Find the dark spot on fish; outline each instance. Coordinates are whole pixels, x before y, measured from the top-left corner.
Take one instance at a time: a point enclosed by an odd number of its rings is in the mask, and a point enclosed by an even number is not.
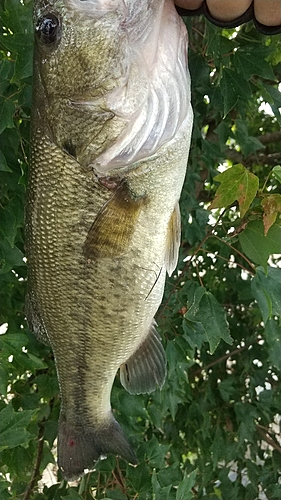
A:
[[[75,441],[71,439],[70,441],[69,439],[69,443],[68,443],[70,447],[73,447],[75,445]]]
[[[71,156],[74,158],[76,158],[76,147],[73,143],[71,139],[66,139],[68,140],[65,140],[62,146],[63,146],[64,151],[65,151]]]

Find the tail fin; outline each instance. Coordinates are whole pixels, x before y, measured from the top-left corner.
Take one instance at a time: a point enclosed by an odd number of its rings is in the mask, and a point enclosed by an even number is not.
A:
[[[59,424],[58,437],[58,465],[64,478],[69,481],[76,479],[82,475],[85,469],[89,469],[93,468],[93,462],[103,455],[109,453],[120,455],[130,463],[137,464],[137,458],[120,426],[113,417],[96,428],[92,427],[72,426],[67,423],[64,417],[61,416]]]

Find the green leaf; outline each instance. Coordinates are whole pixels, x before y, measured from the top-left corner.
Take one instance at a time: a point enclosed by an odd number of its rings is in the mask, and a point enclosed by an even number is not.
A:
[[[237,141],[244,156],[245,157],[252,153],[254,153],[258,150],[266,148],[257,138],[249,135],[249,130],[245,122],[241,119],[237,119],[235,122],[235,132],[234,136]]]
[[[23,254],[15,245],[13,248],[6,239],[0,241],[0,275],[8,272],[16,266],[25,266],[23,259]]]
[[[0,149],[0,171],[12,172],[12,170],[8,167],[5,156],[4,155],[2,151]]]
[[[15,105],[13,101],[9,99],[4,98],[0,99],[0,134],[7,128],[13,128],[14,126],[13,117],[15,110]]]
[[[155,469],[153,470],[152,479],[152,491],[153,493],[152,500],[170,500],[170,493],[172,485],[170,485],[166,487],[161,487],[160,483],[158,482],[157,475]]]
[[[2,366],[0,366],[0,395],[2,395],[6,397],[7,393],[7,388],[9,377],[8,368],[6,363],[5,362],[5,366],[3,362],[6,360],[3,360],[2,362]]]
[[[228,403],[230,399],[234,397],[236,392],[236,387],[234,387],[235,378],[234,377],[230,377],[218,383],[218,388],[221,396],[224,401]]]
[[[258,417],[258,409],[254,405],[247,403],[237,402],[234,404],[234,408],[237,418],[237,422],[240,423],[238,430],[238,438],[239,436],[238,446],[242,445],[247,439],[247,442],[255,442],[256,424],[256,420]]]
[[[230,110],[234,107],[237,102],[239,98],[248,98],[251,92],[248,82],[242,77],[237,73],[231,69],[224,68],[223,75],[220,84],[220,89],[223,97],[224,103],[224,118],[228,114]]]
[[[280,184],[281,182],[281,166],[279,165],[275,166],[272,170],[272,172],[274,176],[279,182]]]
[[[194,303],[192,305],[185,315],[185,318],[191,321],[201,323],[202,327],[203,327],[210,346],[210,351],[212,355],[221,339],[230,344],[231,344],[233,340],[230,335],[228,321],[227,323],[226,315],[222,307],[211,293],[206,291],[204,287],[200,287],[195,293]]]
[[[279,322],[273,319],[269,319],[266,323],[264,330],[264,335],[267,342],[269,346],[269,363],[273,366],[277,368],[277,370],[281,370],[281,330]]]
[[[203,296],[200,302],[200,310],[201,322],[205,330],[210,346],[211,355],[214,352],[221,338],[228,344],[232,344],[233,340],[230,335],[229,330],[229,325],[226,318],[226,315],[222,307],[215,298],[210,292],[206,292]]]
[[[261,51],[257,51],[255,47],[245,46],[235,52],[234,57],[234,64],[237,69],[237,73],[243,76],[245,80],[249,80],[253,75],[258,75],[266,79],[275,81],[276,79],[271,66],[261,55]],[[266,55],[269,55],[267,48],[263,48]]]
[[[239,235],[239,241],[243,250],[247,257],[257,264],[259,264],[266,268],[269,255],[281,253],[281,229],[279,225],[275,224],[271,226],[266,236],[264,234],[264,227],[262,221],[255,220],[257,221],[251,221],[244,230]]]
[[[31,76],[33,72],[33,48],[34,38],[33,34],[13,34],[1,38],[1,42],[8,50],[17,54],[14,74],[11,82],[19,81],[22,79],[27,78]]]
[[[177,490],[176,496],[176,500],[190,500],[194,498],[194,494],[192,490],[195,484],[196,480],[197,470],[195,470],[188,474],[185,473],[184,478],[180,483]]]
[[[264,323],[265,323],[275,315],[281,316],[281,270],[277,268],[268,268],[268,272],[266,275],[263,268],[257,268],[256,274],[252,281],[251,286],[253,295],[257,302],[261,311]]]
[[[264,84],[264,88],[270,96],[271,100],[269,103],[271,106],[273,112],[278,120],[279,124],[281,122],[279,109],[281,105],[281,93],[278,89],[273,86]]]
[[[33,370],[40,370],[48,368],[48,365],[39,358],[33,354],[29,352],[26,354],[31,362],[29,366],[32,367]]]
[[[0,451],[9,448],[10,449],[20,445],[27,445],[28,443],[33,437],[27,430],[26,428],[29,424],[38,411],[39,410],[27,410],[15,412],[11,404],[8,404],[0,413]]]
[[[238,201],[241,215],[242,218],[247,211],[256,195],[259,185],[259,178],[250,172],[241,164],[238,164],[216,176],[214,180],[221,183],[217,190],[215,197],[209,208],[210,209],[227,207],[235,202],[233,201]]]
[[[8,27],[11,32],[16,33],[21,33],[23,34],[28,32],[32,34],[32,3],[28,0],[23,3],[17,0],[5,0],[4,5],[4,9],[1,13],[1,20],[4,26]]]
[[[271,194],[269,195],[264,197],[261,203],[262,206],[264,210],[263,218],[264,228],[264,232],[265,236],[267,235],[268,231],[270,228],[275,222],[278,214],[281,213],[281,195],[279,194]]]
[[[68,488],[67,490],[67,494],[66,496],[62,496],[61,499],[66,500],[83,500],[83,497],[73,488]]]
[[[146,445],[146,453],[150,463],[155,467],[159,469],[165,466],[165,457],[169,450],[170,446],[161,444],[158,440],[154,434],[152,437]]]

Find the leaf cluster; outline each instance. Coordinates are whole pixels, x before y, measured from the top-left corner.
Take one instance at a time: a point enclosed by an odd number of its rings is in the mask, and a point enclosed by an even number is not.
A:
[[[24,254],[24,205],[29,152],[29,121],[31,104],[32,50],[32,1],[5,0],[1,2],[0,69],[1,78],[0,225],[0,326],[0,499],[46,500],[135,499],[143,500],[280,499],[280,387],[281,353],[280,332],[281,300],[280,237],[281,157],[280,114],[281,96],[278,86],[281,74],[280,37],[263,37],[250,23],[236,30],[221,30],[200,19],[186,20],[190,39],[189,62],[192,84],[192,97],[195,119],[188,169],[181,200],[182,238],[178,268],[167,282],[164,298],[157,319],[168,359],[168,376],[164,388],[150,395],[131,396],[122,388],[118,376],[112,391],[112,405],[117,418],[133,445],[140,462],[135,468],[112,456],[97,462],[94,469],[78,483],[66,484],[56,470],[56,436],[60,401],[53,356],[49,348],[37,342],[26,326],[24,311],[26,268]]]

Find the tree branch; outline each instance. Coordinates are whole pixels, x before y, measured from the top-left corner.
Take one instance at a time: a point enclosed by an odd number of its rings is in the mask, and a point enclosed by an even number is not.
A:
[[[239,354],[243,351],[250,348],[253,344],[257,343],[262,339],[258,338],[255,340],[250,344],[247,344],[239,348],[237,348],[230,352],[218,358],[207,365],[196,369],[197,370],[192,370],[193,367],[190,368],[191,373],[192,371],[192,376],[201,375],[203,371],[207,371],[210,368],[238,354]]]
[[[40,466],[42,459],[43,453],[44,439],[43,441],[44,429],[43,423],[42,421],[39,425],[38,438],[38,444],[37,455],[35,464],[30,482],[23,496],[23,500],[28,500],[30,497],[37,482],[38,482],[40,475]]]
[[[235,163],[241,163],[247,166],[257,163],[267,164],[271,166],[274,166],[280,163],[281,159],[281,152],[277,152],[272,154],[265,154],[263,150],[250,155],[246,157],[240,152],[232,148],[226,147],[222,154],[225,158]],[[264,134],[257,136],[257,138],[263,146],[272,143],[281,143],[281,131],[275,131],[273,132]],[[218,143],[218,136],[214,129],[217,124],[213,121],[208,123],[209,127],[206,137],[208,141]]]
[[[258,432],[264,441],[265,441],[277,451],[281,454],[281,447],[273,438],[269,436],[267,432],[263,430],[262,425],[261,427],[258,423],[256,426]]]
[[[241,163],[247,166],[258,163],[265,164],[270,166],[274,166],[280,163],[281,159],[281,152],[270,154],[266,154],[261,152],[256,154],[252,154],[245,158],[242,153],[230,148],[226,148],[224,151],[225,158],[235,163]]]
[[[264,145],[267,144],[274,142],[281,142],[281,131],[274,131],[276,132],[272,132],[261,135],[256,138]]]

